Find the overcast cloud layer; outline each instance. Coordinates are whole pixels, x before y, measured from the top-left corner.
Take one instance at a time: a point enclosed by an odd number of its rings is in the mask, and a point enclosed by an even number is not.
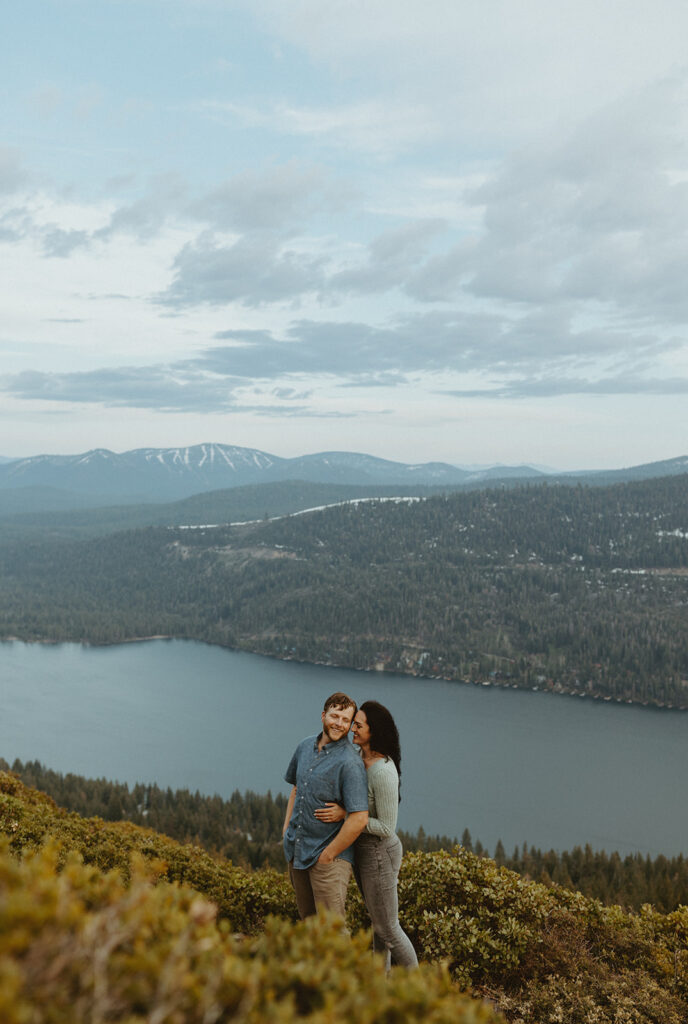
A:
[[[0,456],[188,444],[210,440],[254,446],[286,456],[324,449],[360,450],[406,461],[543,463],[562,468],[626,465],[686,454],[688,371],[688,60],[684,55],[688,9],[681,0],[570,3],[421,0],[263,0],[230,4],[216,0],[104,0],[100,3],[29,0],[10,11],[0,47],[8,94],[0,120],[0,237],[5,299],[0,334]]]

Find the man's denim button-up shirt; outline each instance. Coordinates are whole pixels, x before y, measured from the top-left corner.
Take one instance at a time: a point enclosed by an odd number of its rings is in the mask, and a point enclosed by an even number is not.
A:
[[[296,749],[285,775],[286,782],[296,786],[295,802],[289,824],[284,837],[284,849],[287,860],[297,869],[308,869],[313,865],[341,828],[342,822],[321,822],[314,815],[314,811],[329,802],[338,802],[350,813],[368,810],[367,780],[365,766],[347,736],[326,744],[318,752],[318,735],[303,740]],[[350,846],[337,856],[353,863],[353,850]]]

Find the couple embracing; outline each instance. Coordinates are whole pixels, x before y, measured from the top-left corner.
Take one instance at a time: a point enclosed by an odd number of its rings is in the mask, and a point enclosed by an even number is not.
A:
[[[417,967],[416,953],[398,921],[397,881],[403,851],[395,830],[400,792],[400,752],[398,732],[390,711],[376,701],[367,701],[359,707],[345,693],[335,693],[326,700],[322,714],[322,732],[304,739],[296,749],[284,778],[291,786],[283,830],[285,853],[300,915],[303,919],[322,907],[344,916],[346,894],[352,866],[373,926],[375,950],[385,953],[387,964]],[[347,738],[352,728],[355,748]]]

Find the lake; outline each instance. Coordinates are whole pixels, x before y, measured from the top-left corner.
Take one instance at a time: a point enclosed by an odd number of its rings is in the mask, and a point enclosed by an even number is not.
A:
[[[492,852],[499,837],[509,853],[517,843],[561,851],[589,842],[593,848],[664,855],[688,854],[688,714],[570,697],[285,662],[184,640],[156,640],[110,647],[0,643],[0,753],[7,761],[36,759],[52,769],[131,783],[139,781],[229,797],[234,790],[288,792],[282,777],[297,741],[319,731],[322,702],[332,691],[343,690],[357,700],[378,699],[395,714],[402,741],[402,798],[399,827],[460,837],[465,827]]]

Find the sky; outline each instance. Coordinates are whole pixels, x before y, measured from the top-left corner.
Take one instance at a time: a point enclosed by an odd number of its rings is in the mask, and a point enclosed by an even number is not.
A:
[[[688,454],[688,5],[682,0],[229,0],[23,0],[5,10],[0,41],[2,100],[0,107],[0,455],[9,457],[219,443],[257,448],[285,458],[325,450],[357,451],[405,462],[445,461],[460,466],[525,463],[565,470],[630,466]]]

